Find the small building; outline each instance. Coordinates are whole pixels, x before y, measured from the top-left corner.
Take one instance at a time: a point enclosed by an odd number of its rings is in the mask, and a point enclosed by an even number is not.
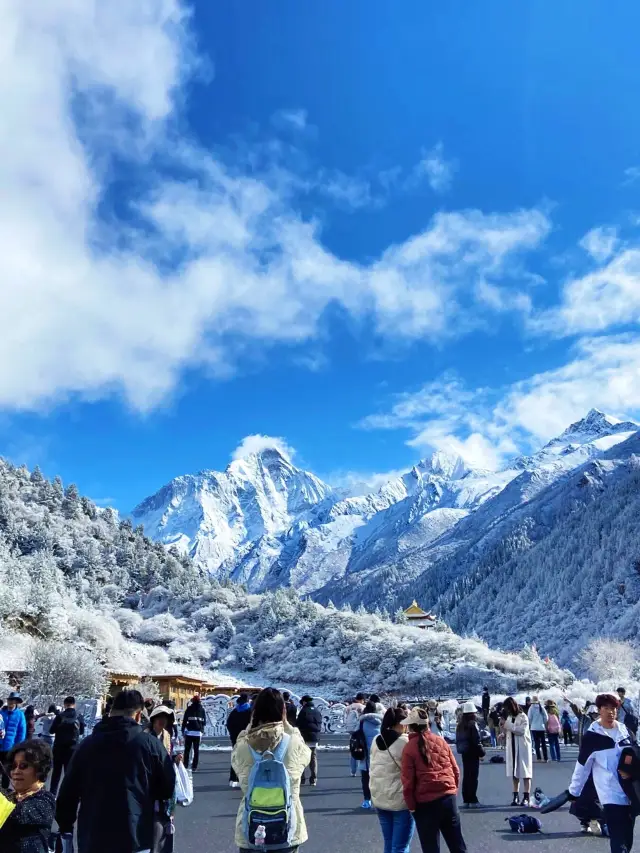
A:
[[[437,617],[433,614],[422,610],[414,598],[412,603],[408,608],[404,610],[404,615],[406,616],[408,624],[414,627],[418,627],[424,629],[434,627],[437,622]]]

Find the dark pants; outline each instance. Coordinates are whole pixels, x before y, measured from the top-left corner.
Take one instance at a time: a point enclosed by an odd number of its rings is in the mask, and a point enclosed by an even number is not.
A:
[[[547,745],[544,731],[534,731],[531,732],[533,737],[536,755],[538,760],[540,760],[542,756],[546,762],[548,760]]]
[[[605,804],[603,808],[605,821],[609,832],[611,853],[628,853],[632,850],[635,818],[630,807],[626,806]]]
[[[0,770],[0,787],[8,791],[10,783],[10,777]],[[0,752],[0,764],[5,768],[9,769],[7,766],[8,752]]]
[[[361,778],[362,788],[364,800],[371,800],[371,794],[369,782],[370,782],[370,772],[367,770],[363,770],[361,773]]]
[[[462,835],[460,818],[455,795],[449,795],[428,803],[418,803],[414,815],[415,822],[423,853],[440,853],[440,833],[443,836],[450,853],[467,853],[467,848]]]
[[[317,746],[310,746],[311,754],[310,762],[309,766],[310,772],[310,783],[312,784],[317,781]],[[306,771],[303,771],[301,779],[301,783],[304,784]]]
[[[559,734],[548,733],[549,745],[549,749],[552,761],[560,761],[561,759],[559,738]]]
[[[298,853],[300,847],[293,847],[289,848],[278,850],[278,853]],[[255,853],[255,848],[252,850],[245,848],[240,848],[238,853]]]
[[[199,761],[199,754],[201,738],[195,736],[185,735],[185,740],[184,763],[186,768],[189,769],[189,765],[192,747],[193,749],[193,757],[192,770],[197,770]]]
[[[56,795],[62,775],[63,769],[66,775],[68,765],[72,757],[76,745],[64,745],[56,746],[54,741],[53,756],[53,769],[50,786],[50,792]]]
[[[462,796],[464,804],[473,804],[478,803],[477,793],[480,761],[478,756],[463,754],[462,759],[463,770],[462,789]]]
[[[153,844],[152,853],[173,853],[174,849],[174,842],[175,836],[168,831],[171,826],[171,819],[165,814],[155,813],[154,818]]]
[[[563,730],[563,737],[565,746],[573,744],[573,732],[571,728],[564,727]]]

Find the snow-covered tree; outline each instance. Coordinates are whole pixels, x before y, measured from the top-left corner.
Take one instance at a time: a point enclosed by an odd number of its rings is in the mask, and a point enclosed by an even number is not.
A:
[[[72,695],[79,698],[98,698],[103,695],[106,687],[106,671],[94,653],[70,643],[55,643],[44,641],[39,641],[34,644],[26,662],[27,675],[22,684],[22,692],[27,699],[42,705],[56,701],[60,703],[65,696]]]
[[[637,677],[640,663],[640,651],[629,642],[613,640],[609,638],[598,638],[589,642],[582,653],[582,661],[586,668],[597,683],[604,682],[615,682],[625,686],[632,678]]]

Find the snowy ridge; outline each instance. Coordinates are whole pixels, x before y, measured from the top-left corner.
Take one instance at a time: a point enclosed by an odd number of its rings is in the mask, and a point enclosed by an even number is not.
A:
[[[317,595],[321,601],[372,601],[387,594],[378,582],[397,564],[416,577],[460,546],[478,539],[478,531],[498,531],[515,509],[592,458],[597,458],[627,439],[639,428],[635,423],[619,421],[593,408],[583,419],[575,423],[533,455],[516,458],[497,472],[470,468],[460,457],[439,451],[371,494],[348,498],[309,473],[297,468],[275,448],[232,462],[224,473],[209,471],[177,478],[132,512],[133,521],[143,524],[147,536],[190,556],[214,577],[236,580],[256,592],[292,585],[301,593]]]

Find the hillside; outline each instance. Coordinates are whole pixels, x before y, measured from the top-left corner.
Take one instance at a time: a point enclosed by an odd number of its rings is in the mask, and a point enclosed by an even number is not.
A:
[[[37,469],[17,468],[0,459],[0,659],[7,669],[20,668],[20,661],[33,637],[57,643],[69,642],[93,649],[108,668],[141,672],[198,669],[214,670],[230,666],[266,680],[314,685],[319,691],[340,695],[365,687],[387,690],[442,693],[476,690],[486,683],[499,690],[566,684],[572,675],[542,661],[529,650],[524,655],[496,653],[479,640],[461,638],[447,629],[426,632],[391,623],[383,614],[354,613],[302,599],[290,588],[262,595],[248,594],[239,584],[212,579],[189,559],[150,541],[126,520],[119,520],[111,510],[100,510],[71,484],[65,489],[59,479],[48,483]]]

